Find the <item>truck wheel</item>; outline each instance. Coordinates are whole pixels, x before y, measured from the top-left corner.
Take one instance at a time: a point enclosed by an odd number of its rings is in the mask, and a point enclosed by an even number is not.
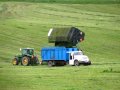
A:
[[[48,61],[48,66],[52,67],[53,66],[53,62],[52,61]]]
[[[14,65],[18,65],[19,63],[18,64],[18,59],[16,58],[15,57],[12,61],[13,66]]]
[[[74,63],[75,66],[79,66],[80,64],[78,60],[75,60]]]
[[[25,56],[25,57],[22,58],[22,65],[27,66],[30,64],[30,58]]]
[[[67,62],[63,61],[61,63],[62,66],[66,65],[66,63]]]

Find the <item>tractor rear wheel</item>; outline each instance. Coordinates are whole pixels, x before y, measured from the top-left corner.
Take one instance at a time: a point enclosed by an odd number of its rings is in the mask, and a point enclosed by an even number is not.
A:
[[[30,58],[26,56],[22,58],[22,65],[25,66],[29,66],[30,62]]]
[[[14,65],[18,65],[19,63],[18,64],[18,59],[16,58],[15,57],[12,61],[13,66]]]
[[[75,66],[79,66],[80,64],[78,60],[75,60],[74,63]]]

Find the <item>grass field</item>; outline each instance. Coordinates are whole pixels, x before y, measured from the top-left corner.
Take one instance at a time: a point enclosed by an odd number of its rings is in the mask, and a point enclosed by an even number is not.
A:
[[[108,3],[102,4],[62,4],[56,3],[52,4],[46,3],[20,2],[16,2],[0,2],[0,90],[119,90],[120,88],[120,30],[120,4],[106,4]],[[11,64],[11,60],[15,55],[20,53],[19,48],[29,47],[34,48],[39,57],[39,60],[41,60],[39,54],[40,49],[45,46],[52,46],[52,44],[48,44],[47,35],[50,28],[55,27],[67,27],[69,26],[74,26],[80,29],[86,33],[85,41],[77,45],[77,46],[83,50],[85,54],[89,56],[93,64],[90,66],[82,66],[76,67],[72,66],[56,67],[48,67],[47,65],[29,66],[26,67],[22,66],[14,66]]]
[[[36,4],[36,2],[40,3],[38,2],[42,3],[40,2],[45,3],[61,3],[66,4],[64,3],[71,4],[99,4],[97,3],[102,4],[106,4],[104,3],[109,4],[115,4],[120,3],[120,0],[0,0],[3,1],[11,1],[24,2],[35,2]]]

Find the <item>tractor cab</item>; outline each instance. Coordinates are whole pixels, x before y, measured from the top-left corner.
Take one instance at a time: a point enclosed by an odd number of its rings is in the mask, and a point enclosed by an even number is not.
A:
[[[27,55],[34,55],[34,49],[32,48],[24,48],[21,50],[20,48],[22,55],[22,56]]]

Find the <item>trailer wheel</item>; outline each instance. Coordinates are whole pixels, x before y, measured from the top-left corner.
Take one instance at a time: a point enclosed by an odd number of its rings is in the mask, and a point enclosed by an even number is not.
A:
[[[79,66],[80,64],[78,60],[75,60],[74,63],[75,66]]]
[[[27,66],[29,66],[30,62],[30,58],[26,56],[22,58],[22,65]]]
[[[14,65],[18,65],[19,63],[18,64],[18,59],[16,58],[15,57],[12,61],[13,66]]]
[[[51,67],[53,66],[53,62],[52,61],[48,61],[48,66]]]

